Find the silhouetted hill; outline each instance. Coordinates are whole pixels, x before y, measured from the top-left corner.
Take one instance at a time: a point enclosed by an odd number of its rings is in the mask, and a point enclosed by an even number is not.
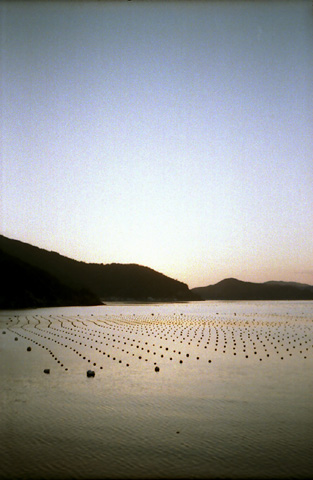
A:
[[[295,282],[277,281],[270,281],[263,283],[266,285],[274,285],[289,286],[293,286],[298,288],[299,289],[305,289],[310,288],[308,289],[313,289],[313,286],[309,286],[311,285]]]
[[[32,266],[0,250],[0,270],[3,281],[0,291],[0,309],[17,309],[47,307],[82,305],[97,305],[103,303],[94,295],[86,290],[76,290],[68,286],[63,285],[54,277],[41,269]]]
[[[258,283],[244,282],[233,278],[229,278],[211,286],[193,288],[192,291],[200,296],[204,300],[313,300],[313,286],[302,284],[298,284],[295,282],[277,282],[273,281],[262,283]]]
[[[55,252],[50,252],[19,241],[0,236],[0,249],[30,265],[41,269],[58,279],[61,283],[73,288],[86,288],[102,299],[111,300],[135,300],[142,301],[146,300],[173,301],[198,300],[198,296],[190,291],[187,285],[146,267],[134,264],[90,264],[67,258]]]

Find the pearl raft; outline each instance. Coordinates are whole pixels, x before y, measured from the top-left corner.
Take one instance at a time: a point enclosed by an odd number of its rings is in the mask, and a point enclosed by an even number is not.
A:
[[[311,376],[313,364],[313,302],[192,302],[184,304],[110,305],[99,307],[45,309],[14,312],[0,312],[1,331],[0,341],[3,418],[0,422],[0,451],[5,478],[39,475],[55,474],[52,459],[59,457],[59,466],[66,477],[148,477],[152,467],[156,477],[219,477],[310,476],[313,466],[310,447],[313,431],[312,383]],[[14,462],[8,452],[27,450],[22,462]],[[40,455],[35,446],[43,435]],[[72,456],[64,454],[70,448]],[[29,438],[24,445],[21,438]]]

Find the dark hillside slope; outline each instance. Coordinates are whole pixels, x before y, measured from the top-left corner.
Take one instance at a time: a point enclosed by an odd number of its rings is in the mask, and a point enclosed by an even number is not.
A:
[[[70,259],[57,253],[44,250],[19,241],[0,236],[0,248],[7,253],[33,266],[44,270],[58,279],[62,283],[75,288],[86,288],[102,299],[139,300],[164,300],[168,301],[181,300],[195,300],[200,297],[190,291],[187,285],[146,267],[133,264],[110,264],[106,265],[100,264],[89,264]]]
[[[313,287],[308,285],[284,282],[274,282],[259,283],[245,282],[232,278],[223,280],[217,284],[204,287],[198,287],[191,290],[199,295],[204,300],[313,300]]]
[[[70,306],[85,306],[98,305],[102,303],[96,296],[86,290],[76,290],[68,286],[63,285],[54,277],[48,273],[36,267],[34,267],[22,261],[17,258],[7,254],[0,250],[0,270],[3,281],[0,291],[0,309],[17,309],[47,307]]]

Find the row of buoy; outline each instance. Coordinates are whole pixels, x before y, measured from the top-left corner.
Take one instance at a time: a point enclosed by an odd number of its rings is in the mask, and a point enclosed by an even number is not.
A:
[[[203,336],[197,342],[197,346],[201,345],[200,344],[201,339],[202,341]],[[242,337],[242,334],[240,334],[240,340],[244,342],[245,342]],[[227,343],[226,337],[224,332],[224,338],[226,345]],[[218,336],[218,332],[216,335],[216,342],[217,344]],[[248,337],[250,340],[250,336],[248,333]],[[294,338],[293,342],[295,343],[296,341]],[[101,338],[101,335],[98,335],[99,338]],[[256,337],[259,340],[258,334]],[[280,341],[281,340],[278,340],[278,344]],[[289,341],[288,343],[290,344],[291,342]],[[86,338],[89,340],[89,337]],[[290,338],[289,336],[286,338]],[[270,337],[266,337],[267,339]],[[75,334],[74,334],[75,336],[77,335]],[[94,334],[93,334],[94,336],[96,335]],[[115,335],[113,334],[112,334],[113,336]],[[274,337],[273,337],[274,339],[276,338]],[[115,339],[112,340],[115,341]],[[95,340],[96,342],[98,341],[96,340]],[[265,346],[264,343],[263,346]],[[123,338],[125,338],[124,336]],[[160,338],[162,338],[161,336]],[[185,337],[184,338],[185,340]],[[191,340],[192,342],[192,339]],[[181,341],[182,343],[182,340]],[[234,343],[235,345],[235,342]]]
[[[239,339],[240,340],[241,340],[244,344],[245,340],[243,340],[242,334],[241,332]],[[216,343],[218,343],[218,332],[216,335]],[[201,337],[201,339],[197,341],[197,345],[200,345],[200,341],[203,339]],[[226,336],[224,333],[224,340],[227,344]],[[264,339],[269,340],[269,337],[267,336],[264,337],[266,338]],[[250,340],[250,334],[248,334],[248,340]],[[303,340],[306,336],[307,335],[302,335]],[[277,342],[280,343],[280,339],[278,337]],[[261,341],[258,336],[257,334],[256,338]],[[293,342],[296,343],[296,339],[293,339]],[[276,337],[273,336],[273,340],[275,340]],[[289,340],[288,344],[291,344],[291,341]],[[101,339],[101,335],[100,335],[97,336]],[[88,338],[87,336],[87,340],[90,340],[89,336]],[[287,340],[288,339],[291,337],[287,336]],[[208,338],[210,339],[210,335]],[[125,338],[127,337],[123,337],[123,339]],[[234,343],[235,344],[236,344],[235,340]],[[76,334],[73,335],[76,336]],[[114,336],[114,334],[111,335]],[[85,338],[84,335],[83,338]],[[106,338],[104,337],[102,337],[102,338]],[[109,337],[108,337],[109,339],[111,338]],[[167,340],[167,338],[164,339]],[[115,341],[115,339],[112,340]],[[97,342],[97,340],[94,341]],[[140,340],[137,341],[140,342]],[[307,343],[307,341],[304,342]],[[182,339],[181,342],[182,344]],[[162,338],[161,336],[160,338]],[[209,343],[208,341],[207,343]],[[273,343],[272,341],[271,343]],[[95,337],[95,334],[94,335]],[[184,338],[185,340],[185,337]],[[135,342],[135,339],[134,340]],[[119,344],[119,341],[118,342]],[[301,346],[301,343],[300,344]],[[263,345],[264,347],[264,344]]]
[[[21,328],[25,333],[25,338],[32,339],[33,343],[46,349],[55,359],[55,356],[46,345],[52,342],[59,346],[70,350],[78,356],[95,366],[100,364],[90,357],[100,356],[128,366],[127,357],[147,362],[156,358],[173,361],[175,356],[181,365],[184,357],[189,361],[193,359],[197,361],[205,359],[209,363],[213,362],[207,355],[223,354],[242,355],[246,359],[260,355],[259,361],[274,355],[283,360],[286,356],[290,357],[301,354],[305,359],[312,350],[312,324],[306,319],[302,326],[298,321],[293,325],[289,317],[288,323],[256,320],[255,316],[247,322],[235,315],[236,321],[228,318],[226,324],[222,316],[220,322],[216,319],[182,315],[178,316],[163,316],[159,315],[125,316],[86,316],[80,318],[61,316],[36,316],[18,317],[9,321],[11,331],[17,333]],[[63,366],[62,361],[58,359],[58,363]]]

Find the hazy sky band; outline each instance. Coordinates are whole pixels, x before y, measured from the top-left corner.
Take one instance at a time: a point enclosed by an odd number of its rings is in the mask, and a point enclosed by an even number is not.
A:
[[[1,3],[2,165],[2,233],[81,260],[104,263],[141,263],[195,286],[209,284],[228,276],[255,281],[277,279],[313,282],[312,265],[313,251],[312,70],[312,14],[310,2],[202,2],[138,3],[134,1],[110,3]]]

